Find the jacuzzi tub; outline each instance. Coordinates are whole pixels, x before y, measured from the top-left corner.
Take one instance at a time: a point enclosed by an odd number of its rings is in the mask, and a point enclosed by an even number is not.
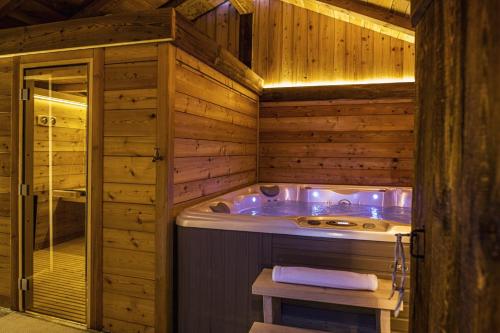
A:
[[[180,227],[226,230],[332,238],[394,242],[396,233],[410,233],[412,192],[410,188],[394,187],[294,184],[256,184],[215,198],[186,209],[177,218],[177,223]]]

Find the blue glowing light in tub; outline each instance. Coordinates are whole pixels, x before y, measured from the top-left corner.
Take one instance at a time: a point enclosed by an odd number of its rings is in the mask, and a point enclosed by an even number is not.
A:
[[[314,191],[313,190],[312,195],[314,198],[318,198],[319,196],[319,192],[318,191]]]
[[[377,200],[379,196],[377,195],[379,194],[373,194],[372,197],[374,200]]]
[[[252,201],[254,204],[257,200],[256,197],[252,197]]]
[[[374,207],[372,207],[370,208],[371,212],[371,218],[374,219],[379,219],[378,209]]]

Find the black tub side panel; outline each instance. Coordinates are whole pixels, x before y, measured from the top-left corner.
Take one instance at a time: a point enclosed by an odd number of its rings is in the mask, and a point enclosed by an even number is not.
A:
[[[270,254],[265,252],[270,250],[269,242],[264,241],[265,236],[261,234],[244,232],[211,230],[195,228],[186,228],[178,227],[178,325],[179,333],[248,333],[251,324],[255,321],[262,321],[262,306],[261,297],[253,296],[251,292],[251,285],[263,268],[271,265],[264,265],[265,258],[271,258]]]
[[[274,265],[293,265],[353,271],[363,273],[375,273],[380,278],[390,279],[394,244],[385,242],[363,241],[306,237],[208,229],[178,227],[178,329],[178,333],[248,333],[253,321],[262,321],[262,297],[251,295],[251,285],[263,268],[270,268]],[[332,317],[333,321],[340,320],[332,331],[343,332],[353,331],[353,324],[340,323],[345,316],[354,317],[353,322],[362,322],[367,311],[359,311],[354,308],[339,308],[337,314]],[[408,319],[408,306],[399,318],[391,319],[393,331],[407,331]],[[355,332],[368,332],[360,327],[354,327]],[[404,300],[408,302],[408,292]],[[328,330],[331,327],[321,327]]]

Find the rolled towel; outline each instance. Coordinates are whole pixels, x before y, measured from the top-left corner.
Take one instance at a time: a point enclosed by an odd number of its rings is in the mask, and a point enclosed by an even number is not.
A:
[[[303,267],[292,267],[274,266],[272,273],[272,279],[274,282],[278,282],[317,286],[340,289],[363,290],[375,291],[378,287],[378,280],[376,275],[372,274],[362,274],[345,271],[318,269]]]

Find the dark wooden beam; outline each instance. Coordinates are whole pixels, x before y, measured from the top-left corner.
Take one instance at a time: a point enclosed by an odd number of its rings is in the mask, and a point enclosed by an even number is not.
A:
[[[159,8],[165,4],[168,0],[98,0],[94,0],[91,2],[74,15],[73,18],[78,18],[98,16],[121,13],[130,12],[142,11],[149,10],[153,10]]]
[[[182,15],[186,18],[190,20],[194,20],[197,18],[214,9],[226,1],[227,0],[186,0],[175,7],[176,11]]]
[[[85,18],[25,27],[0,30],[0,57],[23,54],[72,49],[90,48],[100,46],[123,44],[143,43],[157,41],[171,41],[174,37],[173,19],[174,14],[172,9],[161,9],[159,10],[147,11],[136,13],[127,13],[91,18]]]
[[[241,15],[253,13],[254,9],[254,4],[253,0],[229,0],[233,6],[238,12]]]
[[[353,15],[358,15],[365,18],[383,22],[389,24],[393,28],[401,28],[405,31],[414,31],[414,29],[409,18],[409,17],[392,12],[384,8],[372,5],[368,3],[357,0],[317,0],[350,12]]]
[[[411,82],[402,82],[400,83],[361,84],[354,85],[322,86],[293,87],[279,88],[269,88],[264,90],[260,100],[263,101],[295,101],[318,100],[349,99],[374,99],[397,98],[415,98],[415,83]]]
[[[6,16],[10,13],[15,10],[22,5],[25,1],[26,0],[0,0],[0,18]]]
[[[429,7],[433,0],[412,0],[411,5],[411,18],[412,26],[415,27],[422,18],[425,13],[425,12]]]
[[[281,0],[284,2],[312,11],[364,27],[376,31],[380,31],[380,27],[390,31],[384,31],[385,34],[411,42],[414,42],[414,29],[411,23],[410,17],[395,13],[385,8],[380,7],[358,0]],[[358,19],[353,21],[349,20],[349,16]],[[365,26],[365,22],[370,23]]]
[[[42,23],[47,22],[61,21],[69,18],[51,6],[49,6],[42,2],[38,1],[30,1],[29,6],[25,6],[21,9],[26,14],[36,18]]]

